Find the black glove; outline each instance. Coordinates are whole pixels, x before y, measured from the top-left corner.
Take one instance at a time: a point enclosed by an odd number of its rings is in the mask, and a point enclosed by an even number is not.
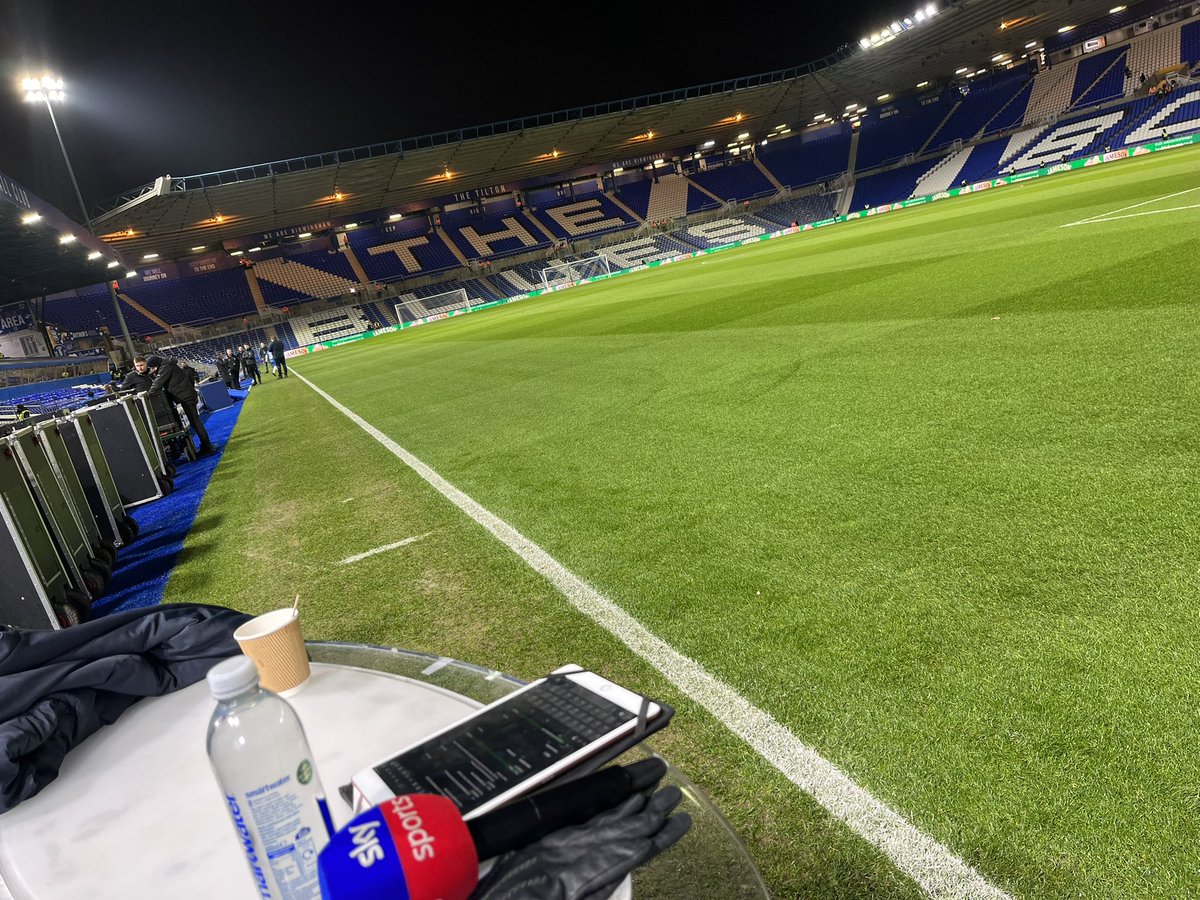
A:
[[[628,874],[680,840],[693,823],[688,813],[668,816],[683,798],[676,786],[669,786],[649,796],[636,794],[618,806],[598,815],[582,826],[560,829],[528,847],[501,857],[471,895],[471,900],[606,900]]]

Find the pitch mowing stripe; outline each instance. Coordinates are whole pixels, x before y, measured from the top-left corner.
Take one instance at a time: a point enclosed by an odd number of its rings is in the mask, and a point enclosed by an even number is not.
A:
[[[653,634],[622,608],[566,568],[535,543],[450,483],[425,463],[299,373],[293,374],[417,473],[435,489],[493,535],[559,590],[574,606],[630,648],[831,813],[883,853],[930,896],[942,900],[1011,900],[1008,894],[987,882],[979,872],[853,781],[845,772],[824,758],[766,712],[756,707],[724,682]]]

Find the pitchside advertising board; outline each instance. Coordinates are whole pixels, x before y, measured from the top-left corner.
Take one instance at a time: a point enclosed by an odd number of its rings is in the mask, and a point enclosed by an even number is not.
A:
[[[21,302],[0,307],[0,354],[7,358],[18,357],[48,356],[49,352],[43,335],[36,327],[33,317],[27,303]]]

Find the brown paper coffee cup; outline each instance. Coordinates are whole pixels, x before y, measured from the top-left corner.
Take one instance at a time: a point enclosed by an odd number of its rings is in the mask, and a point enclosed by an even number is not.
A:
[[[256,663],[262,688],[287,696],[296,691],[310,677],[310,667],[296,609],[283,608],[255,617],[235,630],[234,637],[244,653]]]

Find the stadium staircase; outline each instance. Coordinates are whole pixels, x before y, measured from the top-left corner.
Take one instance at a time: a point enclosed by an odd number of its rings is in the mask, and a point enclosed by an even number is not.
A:
[[[117,292],[117,297],[129,306],[162,328],[167,334],[171,334],[173,330],[165,321],[128,295],[121,292]]]
[[[915,156],[921,156],[932,145],[934,140],[962,104],[961,99],[953,104],[951,108],[939,123],[924,143],[916,151]]]
[[[644,223],[645,220],[632,209],[620,200],[615,193],[606,193],[605,196],[615,205],[632,218],[635,222]]]
[[[1012,111],[1008,108],[1023,101],[1028,102],[1032,89],[1032,83],[1016,92],[993,116],[988,119],[980,130],[973,136],[973,140],[980,140],[984,135],[1010,127],[1015,124],[1015,107]]]
[[[856,129],[852,134],[850,143],[846,169],[846,176],[848,180],[853,180],[857,161],[860,131]]]
[[[372,284],[372,280],[367,275],[360,262],[349,245],[342,248],[342,255],[363,287],[368,287]]]
[[[260,286],[255,277],[252,269],[245,269],[245,275],[247,284],[256,308],[260,315],[264,316],[274,312],[266,302]]]
[[[752,162],[763,175],[773,186],[777,192],[783,192],[785,188],[766,167],[759,159],[756,154]]]
[[[684,177],[676,174],[662,175],[652,184],[646,220],[651,222],[684,217],[687,213],[688,188],[691,183]]]
[[[1095,105],[1120,95],[1124,67],[1127,56],[1127,47],[1111,52],[1111,57],[1098,74],[1093,78],[1087,72],[1089,83],[1078,93],[1078,97],[1069,108],[1076,110]],[[1101,59],[1100,64],[1105,60]]]
[[[1125,78],[1123,86],[1125,95],[1131,95],[1142,89],[1141,75],[1147,75],[1147,87],[1153,80],[1151,76],[1180,62],[1182,25],[1178,23],[1167,27],[1147,33],[1133,39],[1130,44],[1127,65],[1131,74]]]
[[[527,210],[524,213],[524,217],[535,226],[538,231],[548,240],[554,244],[558,243],[560,239],[551,232],[548,227],[535,216]]]
[[[720,197],[694,180],[684,178],[691,186],[719,204],[724,204],[731,198],[724,198]]]

